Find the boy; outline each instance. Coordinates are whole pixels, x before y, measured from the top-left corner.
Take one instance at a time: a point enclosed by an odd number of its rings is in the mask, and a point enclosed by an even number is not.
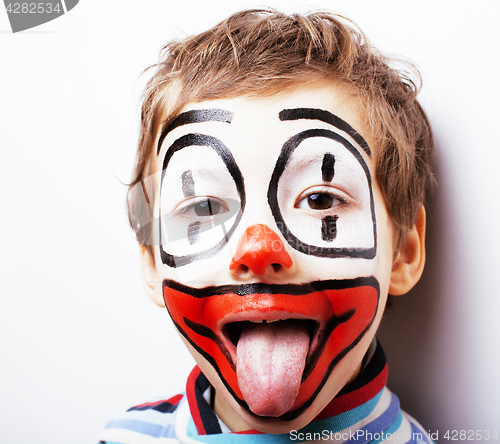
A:
[[[430,126],[416,99],[417,88],[405,74],[388,67],[388,60],[371,48],[361,32],[343,18],[326,13],[288,16],[275,11],[255,10],[238,13],[207,32],[166,46],[144,96],[141,133],[135,176],[129,190],[129,216],[141,247],[143,277],[147,292],[158,305],[166,307],[182,339],[198,364],[189,377],[185,394],[135,407],[107,425],[100,442],[117,443],[182,442],[431,442],[419,424],[400,410],[398,399],[385,386],[388,371],[383,352],[374,338],[388,295],[406,294],[420,278],[425,263],[425,191],[433,181],[430,164],[433,147]]]

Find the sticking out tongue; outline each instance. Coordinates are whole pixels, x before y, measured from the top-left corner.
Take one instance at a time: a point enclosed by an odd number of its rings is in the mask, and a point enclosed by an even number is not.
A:
[[[289,320],[269,323],[246,323],[237,345],[237,372],[238,384],[244,399],[253,413],[262,416],[278,417],[287,412],[293,405],[298,394],[309,346],[310,339],[308,330],[304,322]]]

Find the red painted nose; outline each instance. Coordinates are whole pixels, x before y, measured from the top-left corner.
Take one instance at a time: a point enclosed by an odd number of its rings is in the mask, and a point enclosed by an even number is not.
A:
[[[268,266],[272,265],[274,270],[278,269],[282,266],[290,268],[293,263],[282,242],[278,235],[271,229],[267,226],[262,224],[257,224],[248,227],[238,243],[236,252],[229,266],[230,270],[239,269],[245,271],[249,269],[253,274],[260,275],[264,274]]]

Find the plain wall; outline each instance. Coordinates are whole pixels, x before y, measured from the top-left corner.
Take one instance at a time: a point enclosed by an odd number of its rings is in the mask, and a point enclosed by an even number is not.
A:
[[[11,34],[6,12],[0,10],[1,224],[0,338],[2,358],[0,366],[0,442],[8,444],[96,443],[100,430],[115,413],[155,396],[172,395],[182,390],[193,361],[176,334],[165,310],[156,307],[146,296],[140,278],[137,246],[127,223],[124,182],[130,179],[138,131],[138,102],[145,78],[138,78],[143,69],[155,62],[158,52],[169,39],[205,30],[236,10],[258,5],[244,0],[175,2],[165,1],[112,1],[84,0],[65,16],[24,33]],[[447,430],[498,430],[500,422],[500,385],[497,368],[500,362],[500,294],[498,287],[500,237],[497,225],[500,184],[498,128],[499,70],[498,56],[500,3],[495,0],[462,1],[320,0],[310,4],[292,0],[266,2],[287,12],[327,9],[342,13],[357,22],[376,46],[385,52],[402,54],[417,63],[425,79],[421,99],[434,127],[438,152],[436,166],[439,185],[429,203],[427,250],[428,265],[421,281],[409,295],[399,297],[386,317],[379,336],[389,358],[390,386],[400,397],[403,407],[428,429],[443,436]]]

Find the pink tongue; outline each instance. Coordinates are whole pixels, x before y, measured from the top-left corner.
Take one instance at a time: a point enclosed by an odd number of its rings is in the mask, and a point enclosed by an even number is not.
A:
[[[238,384],[244,399],[253,413],[262,416],[278,417],[287,412],[293,405],[298,394],[309,346],[310,337],[306,326],[303,322],[291,321],[277,321],[279,322],[257,324],[248,322],[242,332],[237,347],[237,372]]]

